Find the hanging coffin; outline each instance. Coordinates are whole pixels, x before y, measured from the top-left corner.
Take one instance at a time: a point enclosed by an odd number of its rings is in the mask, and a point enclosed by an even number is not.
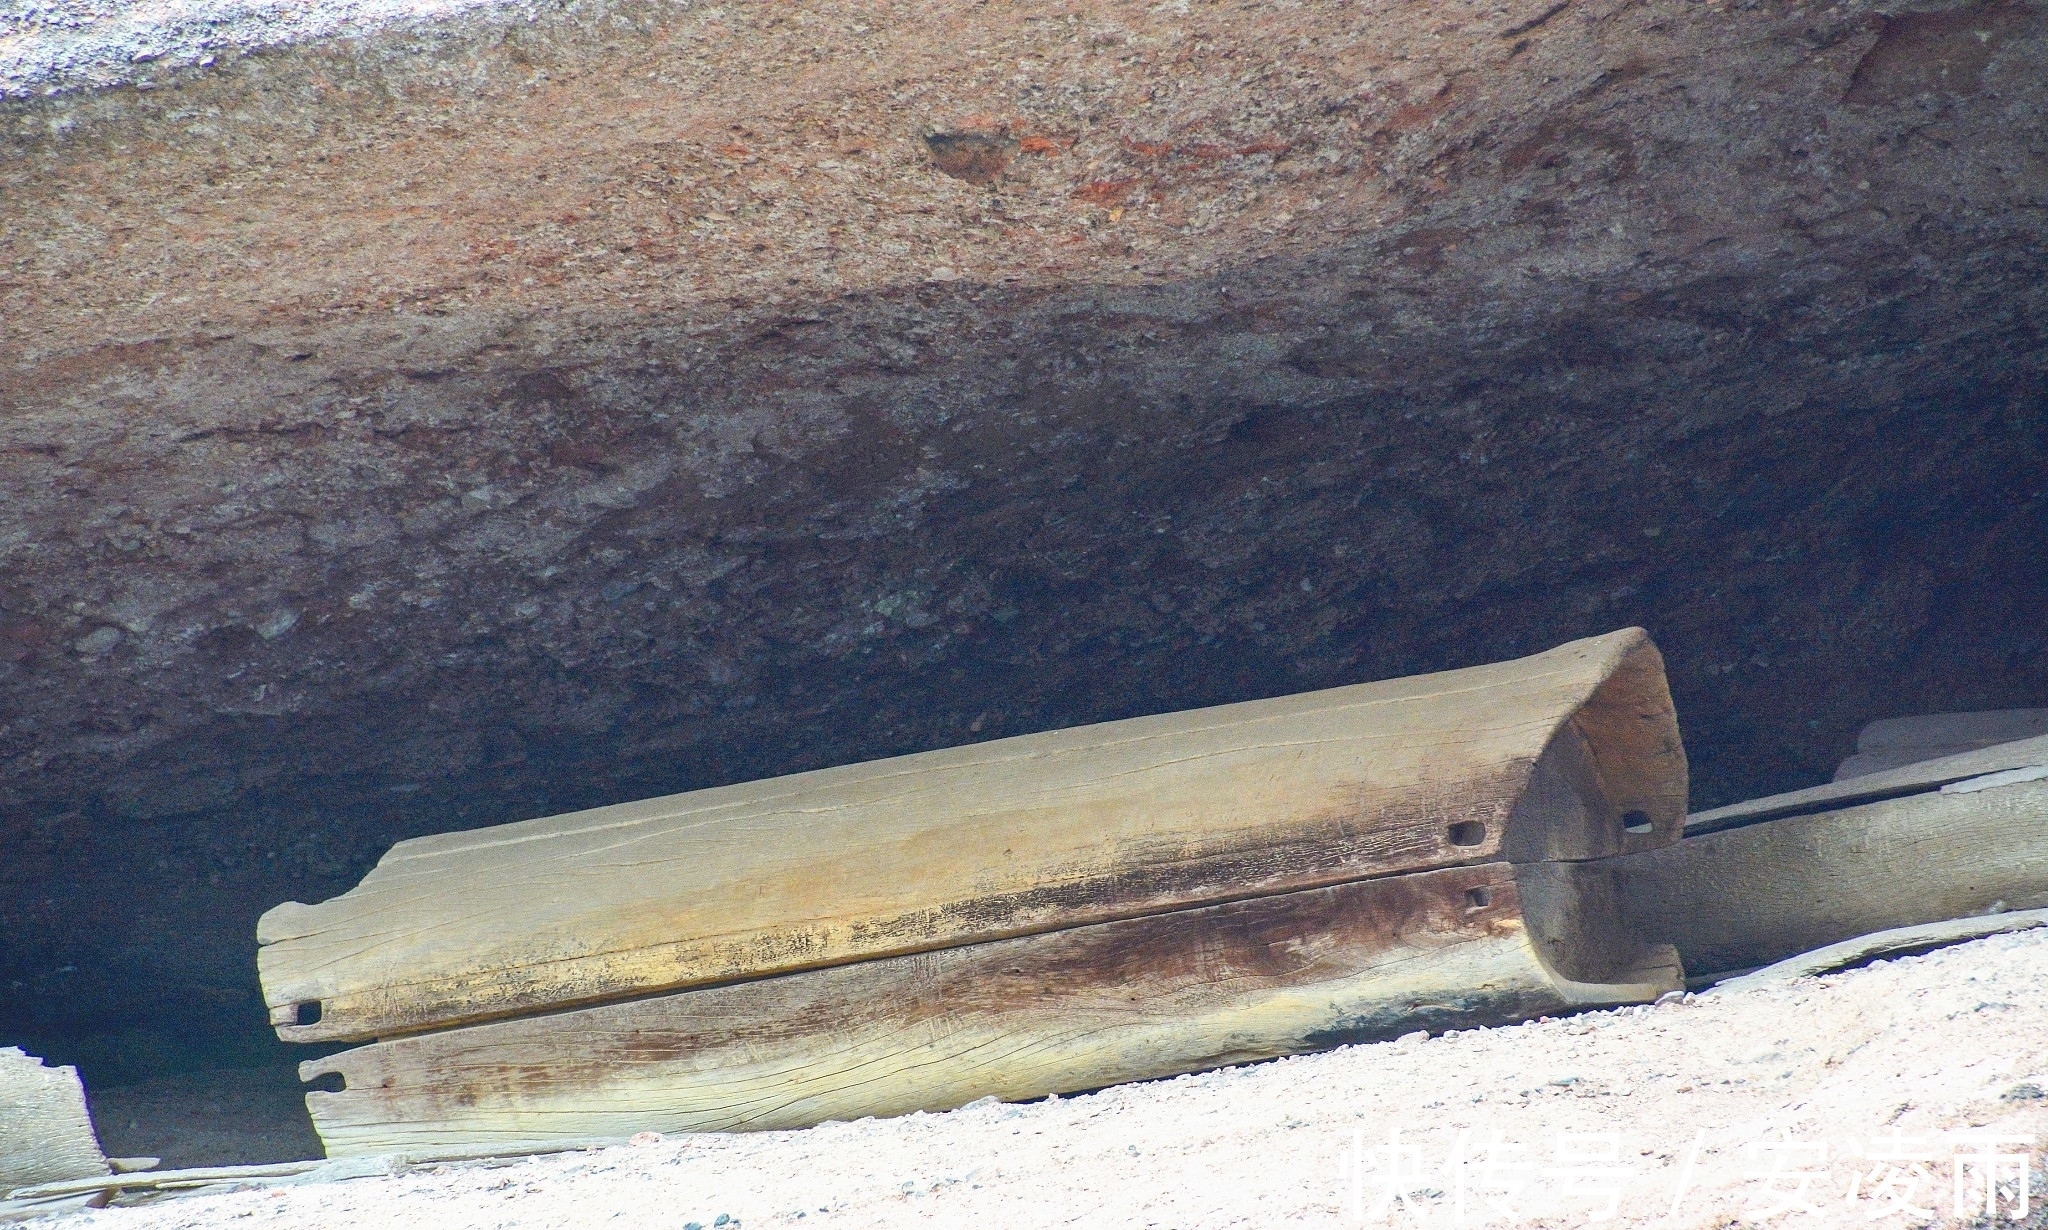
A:
[[[1687,770],[1659,656],[1644,632],[1629,629],[1509,663],[1033,735],[398,844],[356,889],[323,904],[278,906],[259,925],[261,978],[280,1036],[299,1041],[385,1040],[304,1065],[306,1078],[341,1076],[342,1089],[308,1096],[331,1155],[521,1145],[662,1131],[780,1127],[1096,1087],[1417,1029],[1510,1020],[1570,1007],[1643,1001],[1682,984],[1671,947],[1640,942],[1624,922],[1606,858],[1670,845],[1683,825]]]
[[[1689,818],[1685,840],[1609,864],[1635,935],[1673,943],[1691,974],[1746,970],[1867,934],[1989,913],[2048,907],[2048,734],[1845,778],[1820,786],[1718,808]]]

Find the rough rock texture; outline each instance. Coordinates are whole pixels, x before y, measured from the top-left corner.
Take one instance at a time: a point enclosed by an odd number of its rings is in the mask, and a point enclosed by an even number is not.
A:
[[[1622,0],[1284,5],[837,3],[707,7],[622,0],[244,55],[128,87],[0,103],[0,1027],[108,1080],[160,1070],[208,1039],[260,1038],[250,930],[267,905],[339,892],[396,837],[1035,729],[1468,664],[1638,622],[1666,649],[1702,805],[1823,779],[1873,717],[2048,703],[2048,12],[2023,4],[1882,15],[1871,5]]]

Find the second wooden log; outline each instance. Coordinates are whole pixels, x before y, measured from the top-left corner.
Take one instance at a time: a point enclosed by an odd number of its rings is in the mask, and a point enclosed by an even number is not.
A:
[[[1966,791],[1936,787],[1905,796],[1776,818],[1694,836],[1666,848],[1613,861],[1630,925],[1647,939],[1670,942],[1678,948],[1688,972],[1695,975],[1754,968],[1859,935],[1986,912],[2048,906],[2048,782],[2033,781]],[[1771,815],[1771,799],[1749,805],[1759,814]]]

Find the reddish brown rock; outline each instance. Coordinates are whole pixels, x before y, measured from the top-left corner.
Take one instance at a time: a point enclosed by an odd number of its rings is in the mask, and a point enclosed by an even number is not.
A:
[[[1703,804],[1824,779],[1866,721],[1896,713],[2020,707],[2048,701],[2046,414],[2048,18],[2022,6],[1879,14],[1870,4],[1569,3],[1210,6],[594,5],[246,55],[137,88],[9,102],[0,117],[0,802],[3,1031],[73,1036],[84,1017],[184,1035],[229,1020],[261,1033],[248,952],[259,909],[342,889],[395,837],[1036,729],[1509,657],[1578,635],[1641,622],[1665,646]],[[992,141],[947,172],[945,133]]]

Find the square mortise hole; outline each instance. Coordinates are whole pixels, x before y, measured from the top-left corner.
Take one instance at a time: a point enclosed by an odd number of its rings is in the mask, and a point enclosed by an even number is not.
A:
[[[299,1026],[306,1026],[318,1023],[322,1017],[322,1005],[319,1000],[298,1003],[294,1007],[294,1015],[293,1024]]]
[[[1480,886],[1467,889],[1464,894],[1466,909],[1472,911],[1483,909],[1489,906],[1492,900],[1492,895],[1490,887]]]
[[[1487,834],[1486,824],[1475,821],[1466,821],[1452,824],[1448,827],[1447,834],[1450,845],[1461,847],[1471,847],[1480,845],[1485,841]]]
[[[1638,810],[1629,810],[1622,815],[1621,820],[1625,832],[1631,834],[1647,834],[1654,831],[1654,825],[1648,813]]]

